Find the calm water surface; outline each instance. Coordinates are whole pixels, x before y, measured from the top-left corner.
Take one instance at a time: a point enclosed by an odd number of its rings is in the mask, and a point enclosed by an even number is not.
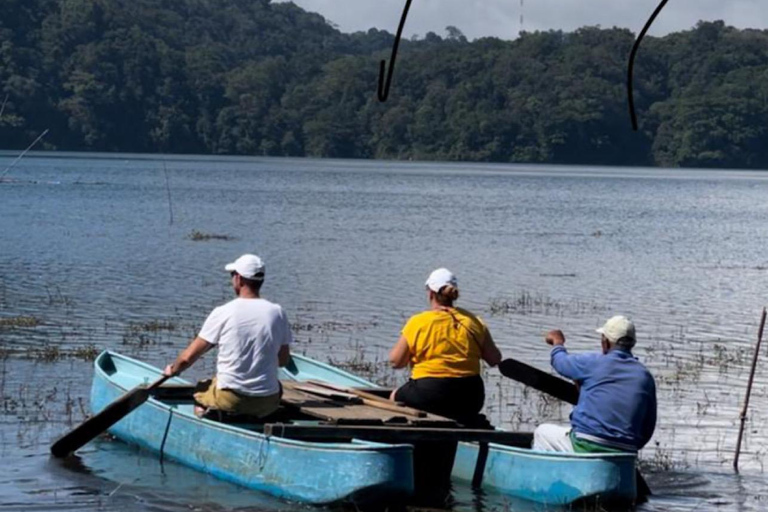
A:
[[[695,510],[752,511],[768,509],[764,465],[768,443],[768,368],[758,368],[739,476],[730,470],[760,309],[768,300],[768,174],[746,172],[423,164],[317,160],[232,159],[77,156],[55,158],[44,154],[26,158],[7,175],[16,181],[0,183],[0,321],[28,317],[26,325],[0,324],[0,510],[261,510],[305,510],[156,459],[116,442],[100,441],[81,450],[79,459],[65,463],[48,459],[48,443],[87,414],[92,368],[87,355],[110,347],[161,367],[185,346],[212,307],[231,297],[223,265],[247,250],[263,255],[269,271],[263,294],[287,308],[301,353],[341,365],[388,386],[404,381],[406,374],[389,370],[384,360],[406,318],[425,307],[423,281],[433,268],[446,265],[459,275],[462,305],[483,315],[504,353],[548,370],[548,350],[541,337],[548,328],[563,328],[571,351],[595,350],[600,342],[593,330],[616,312],[634,316],[640,336],[636,353],[656,374],[661,411],[656,436],[642,454],[648,480],[656,494],[640,511]],[[488,370],[486,414],[500,426],[528,431],[541,421],[566,422],[570,410]],[[453,497],[453,510],[537,510],[529,505],[457,487]],[[199,378],[214,369],[210,355],[189,372]],[[194,241],[193,231],[230,238]],[[0,156],[0,171],[13,159]]]

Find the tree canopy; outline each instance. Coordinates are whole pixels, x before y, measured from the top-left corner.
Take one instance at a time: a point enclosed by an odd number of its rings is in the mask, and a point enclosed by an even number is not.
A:
[[[720,22],[701,22],[690,30],[644,41],[635,68],[635,95],[641,131],[631,131],[626,96],[626,65],[634,37],[628,29],[587,27],[568,33],[560,31],[525,33],[512,42],[488,37],[469,42],[458,27],[448,26],[444,37],[433,33],[402,41],[389,100],[381,104],[376,97],[379,60],[388,59],[395,36],[382,30],[343,34],[318,14],[309,13],[290,3],[273,3],[269,0],[6,0],[0,23],[0,101],[9,98],[0,119],[0,148],[24,148],[45,128],[51,129],[44,142],[49,149],[146,152],[595,164],[768,168],[768,31],[735,29]]]

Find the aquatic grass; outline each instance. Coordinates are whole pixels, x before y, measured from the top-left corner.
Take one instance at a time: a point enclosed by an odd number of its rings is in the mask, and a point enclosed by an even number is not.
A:
[[[45,363],[53,363],[65,360],[78,360],[90,362],[95,360],[100,351],[94,344],[81,345],[70,348],[66,348],[56,344],[47,343],[39,347],[28,347],[20,349],[16,349],[6,348],[0,349],[0,359],[6,360],[12,357],[25,360],[30,360]]]
[[[55,285],[53,291],[50,286],[45,286],[45,290],[47,295],[47,305],[59,305],[70,306],[74,305],[74,301],[69,297],[63,294],[59,286]]]
[[[491,298],[488,309],[492,316],[509,314],[516,315],[539,315],[562,316],[568,315],[575,316],[604,312],[608,309],[591,301],[574,300],[567,302],[560,301],[544,295],[531,293],[525,289],[513,298],[501,297]]]
[[[228,235],[205,233],[197,230],[193,230],[186,238],[193,241],[208,241],[213,240],[232,241],[237,240],[237,237]]]
[[[309,332],[316,332],[320,333],[329,332],[360,332],[372,327],[376,327],[378,324],[377,320],[355,322],[331,320],[317,323],[296,321],[290,324],[291,329],[294,333]]]
[[[131,331],[124,334],[122,338],[122,344],[137,347],[146,347],[152,345],[156,345],[158,342],[153,338],[142,332],[135,332]]]
[[[686,458],[679,459],[673,456],[672,450],[661,446],[660,441],[655,441],[653,454],[650,458],[646,457],[638,458],[638,469],[642,472],[666,472],[686,469],[691,467]]]
[[[122,339],[122,344],[137,347],[144,347],[152,345],[165,344],[171,344],[170,342],[162,343],[156,337],[162,333],[171,333],[177,330],[178,324],[170,320],[151,320],[142,322],[132,322],[126,325],[124,331]]]
[[[395,388],[402,379],[399,371],[391,368],[388,361],[381,360],[377,355],[372,358],[366,353],[366,348],[356,341],[354,345],[354,350],[353,354],[345,359],[338,359],[329,355],[327,358],[327,363],[337,368],[347,371],[386,388]]]
[[[164,331],[175,331],[177,327],[175,323],[169,320],[153,320],[145,322],[129,324],[129,329],[137,331],[155,332]]]
[[[0,328],[32,328],[36,327],[41,324],[41,321],[37,318],[33,316],[14,316],[16,317],[0,318]]]

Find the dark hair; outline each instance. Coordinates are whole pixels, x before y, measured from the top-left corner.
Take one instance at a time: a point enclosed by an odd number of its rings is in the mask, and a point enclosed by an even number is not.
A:
[[[250,279],[240,276],[242,284],[250,289],[254,292],[258,294],[262,285],[264,281],[264,273],[258,274],[253,277],[255,278]]]
[[[459,289],[451,285],[446,285],[441,288],[439,292],[435,293],[436,300],[441,306],[450,307],[452,306],[454,301],[458,299],[459,295]]]

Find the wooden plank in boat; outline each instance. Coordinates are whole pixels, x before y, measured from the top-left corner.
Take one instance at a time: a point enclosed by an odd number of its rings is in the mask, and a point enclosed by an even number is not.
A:
[[[282,403],[297,408],[303,413],[316,418],[331,422],[350,422],[370,424],[383,424],[395,415],[391,413],[363,405],[348,404],[347,405],[284,386]]]
[[[386,410],[364,404],[352,404],[331,400],[304,392],[292,385],[284,386],[282,400],[284,404],[297,408],[303,413],[325,421],[342,424],[413,424],[417,421],[421,422],[428,421],[432,425],[439,425],[449,427],[457,425],[453,420],[425,413],[425,418],[415,418],[396,411]]]
[[[295,385],[293,389],[304,392],[321,396],[333,400],[359,404],[363,403],[363,399],[355,395],[348,393],[326,389],[317,386],[307,385]],[[285,388],[289,383],[285,382],[284,385]]]
[[[264,425],[264,434],[297,439],[336,440],[350,439],[354,438],[391,443],[410,443],[424,441],[433,441],[438,442],[455,441],[493,443],[529,448],[532,441],[532,433],[511,432],[496,430],[476,429],[379,426],[301,425],[274,423]]]
[[[345,396],[335,400],[305,392],[302,384],[283,382],[283,404],[296,408],[308,415],[323,420],[343,424],[394,425],[445,426],[455,426],[455,421],[422,412],[423,417],[418,418],[405,414],[409,409],[401,411],[391,402],[393,410],[384,410],[366,405],[354,400],[350,403]],[[166,384],[153,392],[153,396],[158,399],[171,402],[182,401],[191,401],[195,386],[191,385]]]
[[[366,405],[372,406],[418,418],[423,418],[427,416],[426,412],[409,407],[399,402],[394,402],[386,398],[355,388],[346,387],[320,381],[309,380],[308,382],[317,386],[322,386],[340,393],[350,394],[360,397]]]

